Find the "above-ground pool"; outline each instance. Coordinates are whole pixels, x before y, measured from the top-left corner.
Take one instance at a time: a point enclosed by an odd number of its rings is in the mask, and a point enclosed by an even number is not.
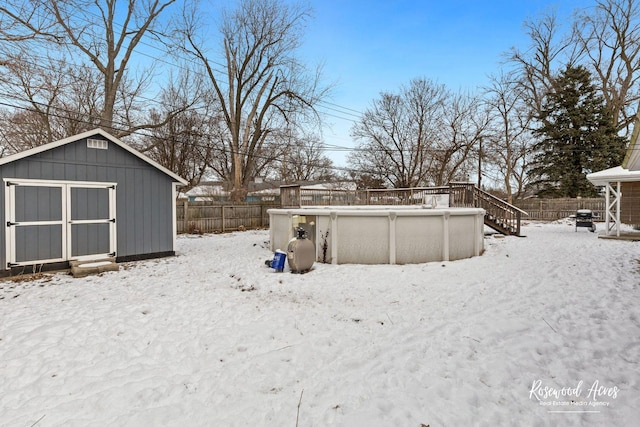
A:
[[[421,206],[327,206],[316,207],[272,209],[268,211],[270,219],[270,240],[271,250],[286,250],[289,240],[294,237],[295,227],[304,227],[316,247],[316,261],[337,264],[404,264],[440,261],[451,261],[481,255],[484,245],[484,210],[476,208],[438,208],[432,209]]]

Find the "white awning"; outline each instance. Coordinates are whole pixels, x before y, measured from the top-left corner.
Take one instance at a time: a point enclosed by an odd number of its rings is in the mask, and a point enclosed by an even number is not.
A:
[[[596,186],[602,186],[612,182],[633,182],[640,181],[640,170],[636,171],[631,171],[620,166],[592,173],[587,175],[587,179]]]

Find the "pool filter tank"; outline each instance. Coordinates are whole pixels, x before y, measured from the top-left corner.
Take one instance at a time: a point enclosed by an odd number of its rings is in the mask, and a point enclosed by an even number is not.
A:
[[[301,227],[296,228],[297,237],[289,241],[287,251],[287,258],[291,272],[293,273],[302,274],[311,270],[315,259],[315,246],[312,241],[307,238],[305,230]]]

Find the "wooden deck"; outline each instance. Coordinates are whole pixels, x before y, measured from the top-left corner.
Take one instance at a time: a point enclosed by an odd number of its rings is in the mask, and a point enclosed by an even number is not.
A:
[[[521,218],[528,213],[478,188],[472,183],[451,183],[447,186],[437,187],[425,187],[394,189],[343,190],[305,189],[298,184],[280,186],[280,193],[281,207],[285,208],[292,207],[344,205],[429,205],[437,196],[448,195],[448,207],[462,208],[469,207],[481,208],[485,210],[484,224],[503,234],[520,236],[521,230]]]

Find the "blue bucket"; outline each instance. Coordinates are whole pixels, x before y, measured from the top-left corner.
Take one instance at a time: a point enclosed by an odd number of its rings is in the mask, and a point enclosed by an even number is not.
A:
[[[274,256],[273,260],[271,263],[271,267],[275,269],[276,272],[281,272],[285,269],[284,268],[286,257],[286,253],[280,250],[276,250]]]

